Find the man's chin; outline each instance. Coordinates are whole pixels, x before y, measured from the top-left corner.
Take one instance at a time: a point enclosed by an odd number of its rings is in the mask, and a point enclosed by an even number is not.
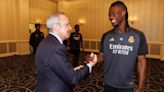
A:
[[[118,24],[112,24],[113,27],[118,27]]]

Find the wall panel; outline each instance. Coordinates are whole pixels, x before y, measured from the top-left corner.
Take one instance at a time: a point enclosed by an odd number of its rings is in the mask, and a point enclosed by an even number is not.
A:
[[[30,1],[29,4],[29,19],[30,17],[29,22],[31,24],[39,23],[38,22],[42,24],[41,30],[45,35],[45,37],[48,33],[47,34],[47,29],[45,25],[47,17],[51,14],[49,13],[56,12],[57,10],[57,2],[54,1],[56,0],[28,0]]]
[[[0,54],[7,53],[7,44],[5,43],[0,43]]]
[[[17,34],[17,30],[19,30],[18,27],[18,22],[19,24],[18,19],[18,13],[19,15],[18,11],[19,11],[17,7],[18,3],[17,0],[1,0],[0,7],[0,13],[1,11],[0,18],[0,31],[1,33],[0,40],[13,40],[17,39],[17,35],[15,34]]]
[[[44,24],[47,18],[50,13],[58,11],[57,10],[57,3],[55,1],[51,0],[28,0],[30,1],[29,4],[30,5],[29,8],[30,8],[29,13],[30,19],[30,23],[36,23],[38,19],[40,20],[42,21],[40,22]]]
[[[8,41],[18,40],[19,41],[24,40],[28,40],[29,38],[28,26],[29,20],[29,0],[1,0],[0,7],[0,13],[1,11],[0,18],[0,31],[1,29],[0,40],[1,42],[5,41],[9,42]],[[5,53],[10,51],[14,51],[14,48],[16,49],[17,48],[18,55],[19,54],[27,53],[26,54],[29,52],[28,48],[29,48],[28,44],[27,46],[19,45],[15,45],[15,46],[17,46],[18,47],[13,47],[10,44],[10,47],[13,49],[9,49],[9,46],[8,44],[7,47],[4,48],[5,52]],[[6,50],[5,48],[7,48],[7,52]]]

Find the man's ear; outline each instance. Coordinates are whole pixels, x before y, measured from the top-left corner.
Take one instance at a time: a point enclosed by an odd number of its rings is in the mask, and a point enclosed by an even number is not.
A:
[[[58,25],[54,25],[53,28],[54,31],[58,31],[60,28],[60,26]]]

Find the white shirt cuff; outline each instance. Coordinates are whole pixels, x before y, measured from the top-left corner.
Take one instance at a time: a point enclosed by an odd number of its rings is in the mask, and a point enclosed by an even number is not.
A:
[[[92,64],[91,66],[88,62],[87,66],[89,67],[89,73],[91,73],[92,69]]]

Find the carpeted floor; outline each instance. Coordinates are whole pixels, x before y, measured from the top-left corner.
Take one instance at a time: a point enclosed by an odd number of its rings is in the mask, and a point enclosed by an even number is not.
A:
[[[0,92],[36,92],[35,85],[36,87],[36,72],[34,63],[34,59],[33,55],[28,55],[30,56],[14,56],[2,58],[0,58]],[[147,70],[148,72],[146,80],[144,92],[164,92],[164,62],[159,61],[161,60],[151,59],[147,59],[148,61],[148,68]],[[103,65],[101,62],[94,67],[92,74],[86,79],[80,82],[79,85],[76,86],[74,90],[76,92],[103,92]],[[83,56],[86,54],[82,52],[80,61],[83,61]],[[70,57],[71,59],[71,54]]]

